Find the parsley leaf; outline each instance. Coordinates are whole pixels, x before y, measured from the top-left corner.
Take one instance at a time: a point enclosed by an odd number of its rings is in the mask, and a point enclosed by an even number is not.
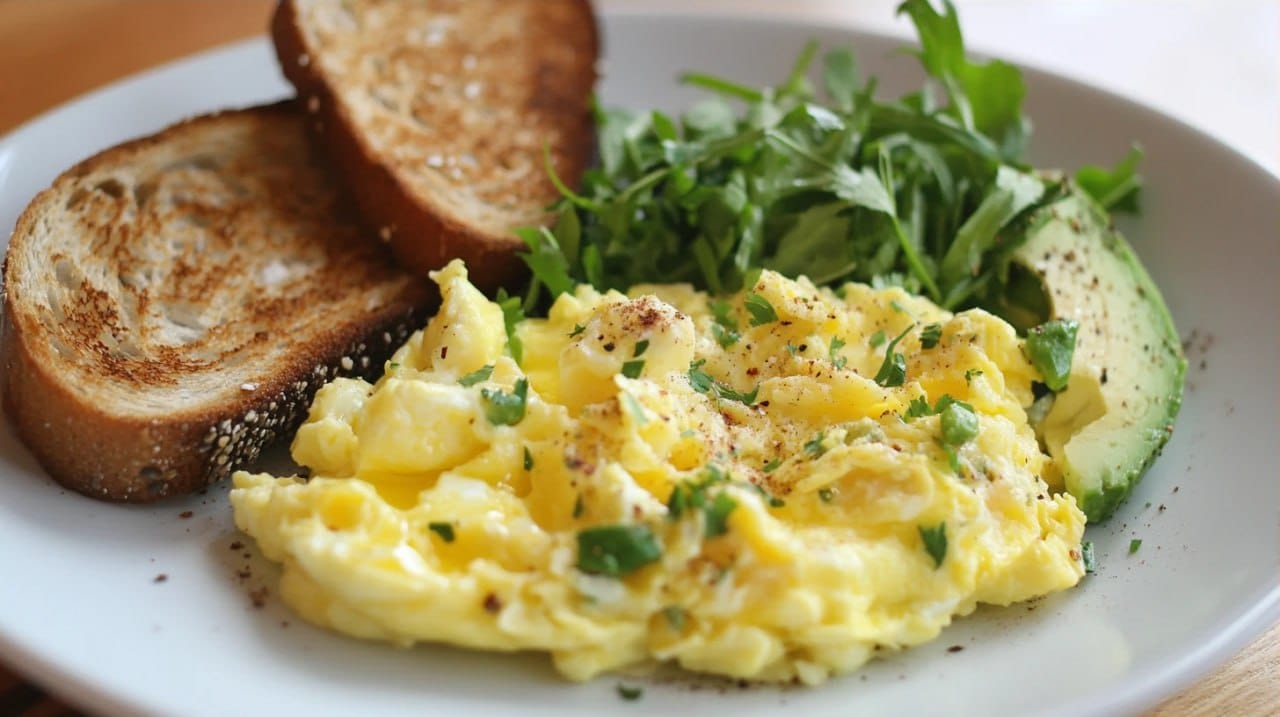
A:
[[[920,340],[922,348],[927,349],[931,349],[937,346],[940,341],[942,333],[942,326],[938,323],[931,323],[922,328]]]
[[[518,297],[508,295],[505,288],[499,288],[496,301],[502,311],[505,331],[507,336],[507,347],[512,357],[518,365],[522,363],[523,351],[523,344],[517,333],[517,325],[526,318],[521,301]]]
[[[455,533],[452,523],[446,522],[429,522],[428,528],[435,533],[446,543],[452,543],[455,539]]]
[[[759,383],[750,392],[740,392],[714,378],[701,369],[706,359],[700,359],[690,364],[687,374],[691,387],[697,392],[710,395],[714,391],[716,396],[720,398],[738,401],[748,406],[754,405],[758,395]]]
[[[745,296],[744,305],[751,316],[750,325],[754,327],[777,321],[778,316],[772,304],[764,297],[751,291]]]
[[[527,399],[528,383],[526,379],[522,378],[516,381],[511,393],[499,390],[482,389],[481,394],[486,404],[486,417],[491,424],[512,426],[518,424],[525,416]]]
[[[1094,545],[1091,541],[1084,541],[1081,546],[1081,555],[1084,568],[1087,574],[1096,572],[1096,563]]]
[[[945,558],[948,546],[945,521],[933,527],[918,526],[918,530],[926,551],[934,561],[935,569],[941,566]]]
[[[637,359],[624,362],[621,368],[622,375],[628,378],[633,379],[638,378],[641,374],[645,365],[645,361],[641,359]]]
[[[656,537],[648,526],[641,525],[602,525],[584,529],[577,534],[578,555],[577,566],[582,572],[617,577],[623,576],[660,559],[662,552]]]
[[[847,357],[839,356],[839,352],[846,344],[840,337],[835,337],[830,341],[828,354],[831,362],[836,369],[843,369],[847,362]]]
[[[887,339],[885,332],[882,330],[877,330],[869,339],[869,345],[873,348],[877,348],[885,343]]]
[[[470,387],[490,379],[494,369],[494,365],[488,364],[478,369],[461,377],[458,382],[461,386]]]
[[[914,327],[914,323],[890,341],[886,349],[885,357],[874,379],[877,384],[884,387],[892,387],[901,386],[905,383],[906,373],[906,365],[905,358],[902,354],[895,351],[897,345]]]
[[[1129,544],[1128,553],[1130,555],[1132,555],[1139,551],[1143,541],[1140,539],[1132,539]]]

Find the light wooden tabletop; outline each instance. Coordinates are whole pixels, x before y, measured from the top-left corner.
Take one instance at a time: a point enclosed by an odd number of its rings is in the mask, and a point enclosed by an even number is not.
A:
[[[0,68],[0,122],[0,134],[67,100],[103,84],[154,65],[204,49],[264,33],[274,0],[0,0]],[[1219,669],[1149,713],[1149,717],[1180,715],[1280,715],[1280,628],[1279,624]],[[32,716],[77,714],[74,710],[58,702],[56,684],[52,696],[28,684],[6,666],[0,664],[0,713]]]

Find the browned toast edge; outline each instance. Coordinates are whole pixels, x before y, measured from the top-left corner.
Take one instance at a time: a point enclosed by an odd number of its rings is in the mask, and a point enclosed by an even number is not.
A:
[[[19,437],[54,480],[66,488],[98,499],[121,502],[150,502],[199,490],[257,458],[262,448],[278,437],[289,435],[302,420],[315,390],[334,377],[349,375],[377,376],[385,360],[425,319],[439,297],[426,282],[406,284],[406,291],[379,311],[372,325],[353,322],[337,327],[261,384],[242,387],[235,402],[166,416],[164,420],[114,416],[86,402],[69,389],[53,368],[37,360],[28,342],[39,340],[39,326],[23,325],[25,315],[15,310],[12,294],[6,287],[0,333],[0,384],[3,388],[3,409]],[[189,119],[156,133],[109,148],[68,169],[32,200],[17,221],[11,241],[23,241],[31,224],[37,220],[49,195],[64,178],[89,172],[118,152],[145,148],[192,123],[208,121],[236,112],[297,112],[292,101],[262,107],[220,112]],[[7,250],[2,273],[8,287],[11,253]]]
[[[272,19],[271,32],[278,60],[285,77],[293,84],[307,112],[309,128],[338,170],[369,229],[389,244],[404,269],[423,276],[454,258],[465,260],[472,283],[490,293],[502,285],[512,290],[526,278],[529,271],[517,254],[525,245],[514,235],[495,235],[441,216],[420,204],[391,169],[377,161],[357,125],[337,100],[334,91],[310,59],[293,0],[280,0]],[[594,154],[594,121],[584,106],[581,139],[559,168],[563,180],[575,186]],[[591,57],[599,55],[599,32],[589,0],[577,0],[590,22]],[[585,87],[582,96],[589,95],[593,87]]]

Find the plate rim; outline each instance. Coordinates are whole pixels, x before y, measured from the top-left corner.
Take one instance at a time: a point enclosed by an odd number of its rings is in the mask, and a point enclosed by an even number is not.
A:
[[[1120,713],[1144,709],[1176,694],[1222,664],[1280,620],[1280,583],[1260,586],[1248,600],[1249,609],[1215,620],[1216,628],[1197,649],[1153,660],[1114,689],[1094,692],[1071,703],[1046,710],[1041,714]],[[43,656],[33,645],[23,645],[0,628],[0,657],[13,671],[42,686],[56,698],[81,707],[113,713],[149,713],[149,705],[120,690],[94,681],[90,676],[61,668],[57,660]],[[1030,60],[1010,61],[1025,72],[1029,85],[1053,83],[1099,97],[1141,115],[1144,121],[1156,121],[1209,145],[1217,156],[1229,157],[1275,194],[1280,195],[1280,169],[1273,169],[1209,132],[1139,100],[1056,71]],[[221,63],[225,58],[271,46],[267,35],[259,35],[200,50],[125,76],[64,101],[19,124],[0,137],[0,152],[19,144],[24,135],[63,116],[82,112],[84,107],[113,94],[130,92],[133,87],[157,81],[159,75],[204,62]],[[599,10],[599,21],[602,29],[606,19],[690,21],[727,20],[736,24],[786,28],[790,31],[832,31],[893,43],[909,42],[898,35],[862,27],[853,22],[820,24],[819,20],[766,14],[730,16],[722,10],[694,5],[686,8],[656,11],[633,7]],[[980,47],[968,48],[973,55],[981,57],[999,56]],[[604,58],[608,51],[606,35]]]

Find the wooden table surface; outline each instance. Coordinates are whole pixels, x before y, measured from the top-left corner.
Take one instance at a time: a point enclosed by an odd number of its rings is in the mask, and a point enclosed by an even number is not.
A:
[[[0,66],[7,69],[0,73],[0,135],[66,100],[120,77],[187,54],[263,33],[274,0],[0,0]],[[1179,715],[1280,715],[1280,629],[1278,625],[1197,684],[1150,712],[1148,717]],[[52,696],[27,683],[5,666],[0,664],[0,714],[36,716],[78,714],[57,701],[55,685]]]

